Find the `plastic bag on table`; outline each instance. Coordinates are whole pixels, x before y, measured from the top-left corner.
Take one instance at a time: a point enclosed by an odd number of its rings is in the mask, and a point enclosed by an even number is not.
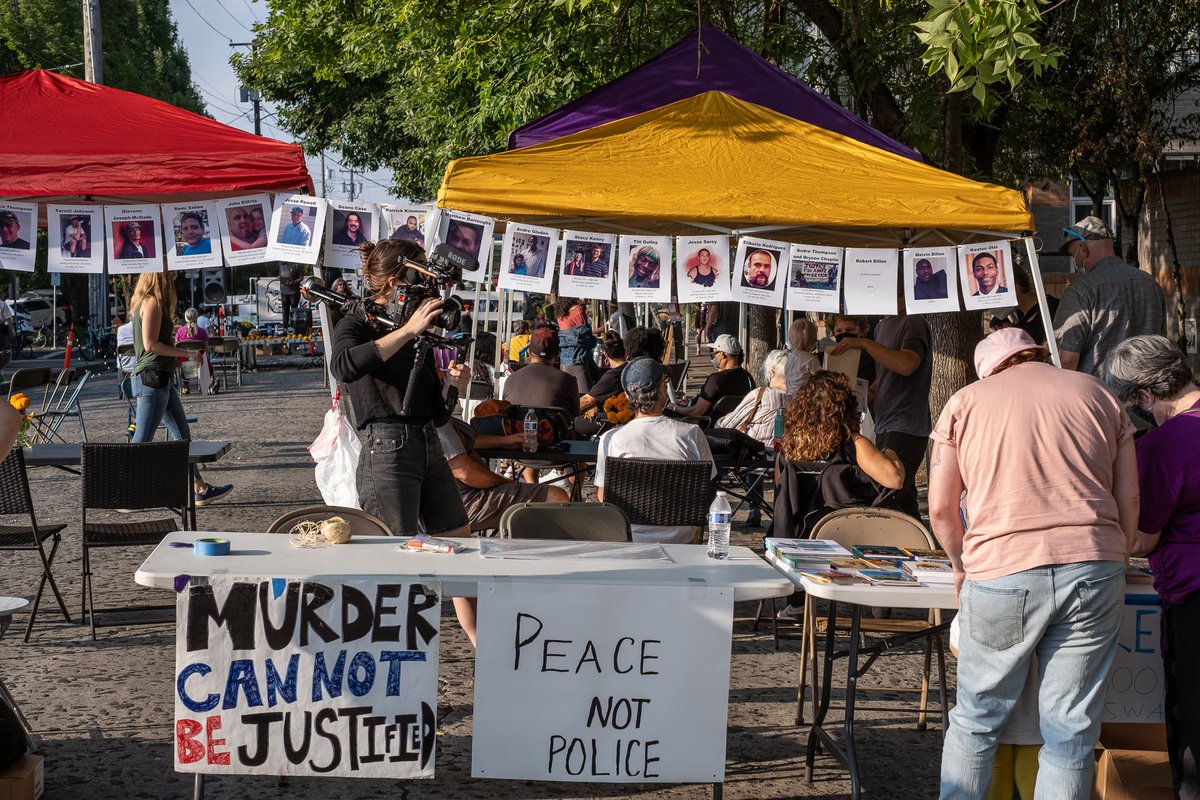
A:
[[[326,413],[322,430],[308,449],[316,462],[315,479],[326,505],[360,508],[356,484],[356,475],[361,446],[359,439],[341,408],[339,391],[334,395],[331,409]]]

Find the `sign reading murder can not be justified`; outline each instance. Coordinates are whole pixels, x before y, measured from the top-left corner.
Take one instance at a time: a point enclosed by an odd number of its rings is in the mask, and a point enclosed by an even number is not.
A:
[[[428,584],[336,578],[301,580],[218,577],[207,583],[194,581],[178,595],[174,747],[177,772],[400,778],[433,777],[434,771],[440,604],[439,587]]]
[[[476,777],[565,781],[644,783],[722,781],[724,773],[732,618],[732,589],[725,587],[622,586],[617,593],[611,585],[515,584],[480,584],[478,639],[473,732],[472,775]]]

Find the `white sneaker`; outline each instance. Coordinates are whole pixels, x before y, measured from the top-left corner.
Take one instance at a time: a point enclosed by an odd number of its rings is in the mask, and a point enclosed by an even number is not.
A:
[[[803,619],[804,611],[803,606],[793,606],[789,604],[785,604],[776,614],[776,619],[783,621],[801,622]]]

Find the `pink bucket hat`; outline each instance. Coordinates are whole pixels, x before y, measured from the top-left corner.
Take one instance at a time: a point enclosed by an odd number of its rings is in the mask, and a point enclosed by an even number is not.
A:
[[[1007,327],[999,330],[989,335],[978,344],[975,350],[974,361],[976,371],[981,379],[990,376],[995,368],[1010,357],[1025,350],[1038,348],[1037,343],[1022,329],[1015,327]]]

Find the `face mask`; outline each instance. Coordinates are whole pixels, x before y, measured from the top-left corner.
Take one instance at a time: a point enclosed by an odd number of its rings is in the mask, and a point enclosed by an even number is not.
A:
[[[835,342],[841,343],[845,339],[849,337],[856,337],[857,334],[850,332],[842,332],[834,337]]]

